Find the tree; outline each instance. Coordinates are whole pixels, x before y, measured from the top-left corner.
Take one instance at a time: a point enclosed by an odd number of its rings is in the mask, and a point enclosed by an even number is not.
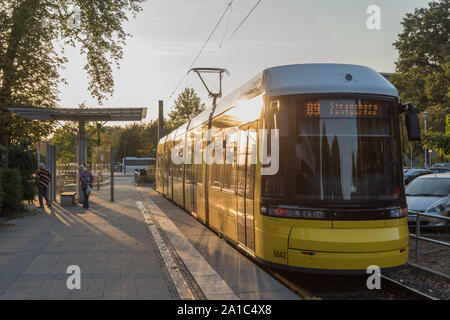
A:
[[[394,45],[400,54],[396,63],[396,72],[391,79],[392,83],[396,86],[403,101],[412,101],[420,113],[423,141],[430,147],[439,147],[440,154],[444,157],[446,150],[442,147],[450,144],[449,137],[445,132],[445,121],[446,115],[450,114],[450,103],[448,95],[450,84],[450,44],[449,40],[450,28],[450,19],[448,13],[450,6],[450,0],[442,0],[429,2],[429,7],[415,9],[413,13],[408,13],[402,21],[403,29]],[[409,156],[410,150],[414,149],[415,153],[423,157],[423,148],[416,143],[409,143],[409,147],[403,152]],[[427,135],[425,135],[423,114],[424,110],[428,112],[427,127]]]
[[[427,132],[424,137],[424,143],[429,147],[436,149],[444,161],[450,160],[450,114],[446,116],[446,128],[445,132]]]
[[[32,200],[35,195],[34,189],[35,185],[32,180],[32,175],[36,172],[37,168],[36,163],[37,156],[36,152],[35,145],[32,140],[27,137],[23,137],[18,143],[9,147],[10,169],[17,169],[20,173],[21,178],[21,182],[22,198],[25,200]]]
[[[76,124],[68,122],[54,131],[52,139],[52,145],[56,146],[56,160],[58,164],[67,164],[76,162],[77,158],[76,150],[77,148],[77,140],[78,128]],[[91,122],[86,124],[87,150],[87,162],[90,163],[93,161],[93,150],[98,144],[98,130],[96,124]],[[109,135],[104,127],[102,127],[100,139],[101,141],[101,145],[110,145],[109,138],[108,140]]]
[[[56,159],[58,164],[68,163],[72,163],[76,162],[77,129],[75,124],[71,123],[66,123],[65,125],[55,130],[52,139],[52,143],[56,148]]]
[[[111,65],[118,66],[123,54],[122,48],[128,35],[124,32],[122,25],[128,18],[128,12],[134,17],[141,9],[140,4],[143,0],[0,0],[0,144],[8,145],[11,133],[13,140],[32,129],[36,136],[47,133],[52,128],[50,123],[29,121],[13,117],[7,110],[7,106],[18,106],[22,105],[48,107],[54,107],[58,100],[58,85],[65,82],[58,72],[67,61],[64,54],[64,45],[79,46],[82,54],[86,54],[87,62],[84,68],[89,76],[88,90],[99,103],[113,93],[114,84]]]
[[[151,121],[151,122],[144,126],[144,128],[142,134],[142,141],[141,139],[142,144],[141,148],[139,150],[141,157],[156,157],[156,152],[158,144],[158,121]]]
[[[121,128],[118,139],[112,143],[116,149],[116,159],[118,160],[122,159],[126,154],[127,158],[131,156],[136,157],[155,157],[158,140],[157,134],[158,128],[158,121],[153,121],[147,124],[134,124]]]
[[[201,100],[192,88],[185,88],[185,90],[179,95],[172,108],[173,109],[169,114],[169,119],[166,123],[167,128],[168,132],[172,131],[181,125],[205,110],[205,104],[200,102]]]
[[[413,102],[420,112],[431,106],[437,106],[446,109],[447,115],[450,111],[448,92],[450,85],[450,45],[449,41],[450,27],[450,19],[448,14],[450,7],[450,0],[429,2],[429,8],[423,8],[415,9],[414,13],[408,13],[402,21],[403,29],[394,45],[399,52],[399,57],[396,63],[396,72],[392,77],[393,84],[399,89],[401,98]]]
[[[158,140],[157,138],[158,124],[156,120],[146,124],[141,123],[137,124],[131,124],[124,127],[115,126],[113,127],[102,127],[100,136],[101,146],[115,146],[115,161],[121,161],[125,151],[127,156],[144,157],[155,157]],[[52,144],[56,146],[57,162],[61,164],[68,163],[72,163],[76,161],[76,141],[78,129],[74,124],[68,123],[56,130],[52,138]],[[97,128],[95,124],[90,123],[86,125],[87,145],[87,163],[93,162],[93,151],[97,144]]]

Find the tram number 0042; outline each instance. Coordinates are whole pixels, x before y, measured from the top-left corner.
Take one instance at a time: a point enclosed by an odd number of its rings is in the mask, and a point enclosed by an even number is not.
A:
[[[273,256],[276,258],[285,260],[286,258],[286,253],[285,251],[273,250]]]

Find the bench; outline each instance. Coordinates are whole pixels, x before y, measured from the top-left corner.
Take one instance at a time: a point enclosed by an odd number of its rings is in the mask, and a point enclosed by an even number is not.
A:
[[[65,192],[60,195],[60,204],[62,207],[66,207],[75,205],[76,204],[76,200],[75,197],[77,193],[75,192]]]

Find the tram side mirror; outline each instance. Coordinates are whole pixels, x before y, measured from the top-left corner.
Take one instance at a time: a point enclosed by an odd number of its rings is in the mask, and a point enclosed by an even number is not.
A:
[[[408,135],[408,139],[411,141],[420,141],[420,127],[419,118],[417,113],[415,113],[414,105],[410,102],[402,105],[403,107],[403,111],[406,112],[405,117],[406,126]]]

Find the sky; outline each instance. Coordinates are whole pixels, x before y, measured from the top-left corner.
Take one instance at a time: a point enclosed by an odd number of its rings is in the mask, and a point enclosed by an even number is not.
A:
[[[398,54],[392,44],[402,30],[401,19],[415,8],[427,6],[428,1],[419,0],[263,0],[231,39],[232,33],[258,0],[234,0],[233,4],[201,54],[195,66],[200,67],[220,67],[228,69],[231,74],[223,78],[223,92],[224,96],[260,72],[269,67],[288,64],[326,62],[366,65],[380,72],[393,72]],[[212,103],[196,74],[190,73],[181,83],[177,90],[172,94],[231,0],[147,0],[143,5],[143,11],[135,18],[125,23],[124,29],[133,36],[128,38],[120,68],[114,70],[115,94],[102,104],[106,107],[148,107],[146,121],[157,119],[158,100],[163,100],[166,116],[177,96],[185,87],[193,87],[208,107]],[[89,95],[87,77],[83,67],[86,61],[77,48],[66,48],[66,55],[69,61],[62,73],[69,85],[60,85],[60,107],[76,107],[83,102],[89,107],[99,107],[98,102]],[[377,5],[380,9],[380,29],[369,30],[365,23],[371,15],[365,12],[370,5]],[[216,80],[207,78],[209,85],[218,85]]]

